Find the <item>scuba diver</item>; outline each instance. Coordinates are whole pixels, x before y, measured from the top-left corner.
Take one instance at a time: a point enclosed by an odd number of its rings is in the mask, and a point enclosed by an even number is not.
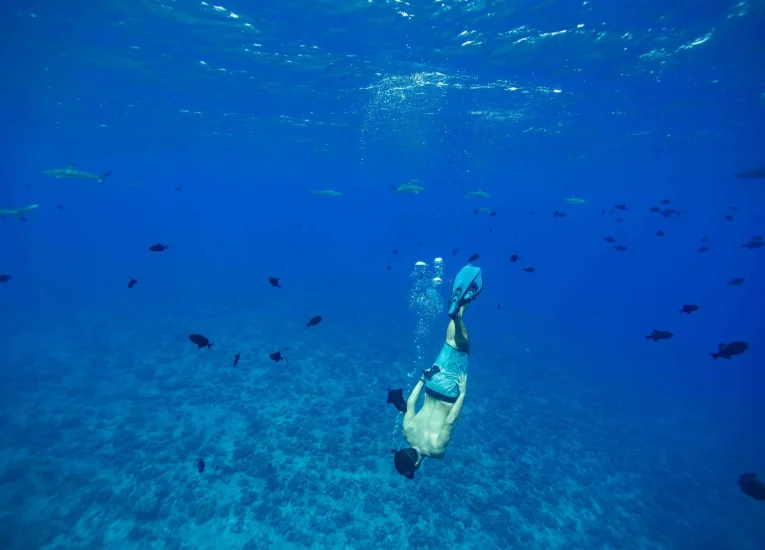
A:
[[[466,394],[467,380],[467,371],[470,350],[468,334],[463,321],[464,312],[468,304],[478,296],[484,287],[481,268],[468,264],[460,270],[454,282],[452,295],[449,304],[448,314],[451,319],[447,328],[445,342],[432,367],[423,371],[423,375],[409,395],[403,423],[403,434],[410,447],[395,451],[394,464],[399,474],[411,480],[425,457],[443,458],[462,409]],[[424,387],[425,392],[423,406],[415,413],[416,403]]]

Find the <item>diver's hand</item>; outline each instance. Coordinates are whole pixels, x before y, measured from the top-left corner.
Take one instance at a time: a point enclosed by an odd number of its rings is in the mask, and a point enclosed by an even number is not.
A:
[[[467,375],[465,374],[460,374],[458,378],[457,383],[460,393],[461,394],[462,394],[466,393],[467,381]]]

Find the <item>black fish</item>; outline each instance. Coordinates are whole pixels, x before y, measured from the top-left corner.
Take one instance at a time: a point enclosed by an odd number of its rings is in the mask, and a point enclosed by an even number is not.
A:
[[[180,191],[182,188],[179,186],[175,186],[174,189],[176,191]]]
[[[765,179],[765,168],[758,168],[754,169],[748,170],[735,174],[735,176],[739,178],[758,179]]]
[[[704,253],[709,251],[710,249],[710,247],[706,246],[702,246],[695,251],[698,253]]]
[[[60,210],[63,210],[64,207],[60,204],[57,204],[57,208]]]
[[[729,221],[733,222],[734,220],[734,219],[733,215],[727,214],[723,216],[725,217],[724,218]]]
[[[671,203],[671,201],[667,199],[665,199],[661,201],[661,204],[665,204],[666,205]]]
[[[473,262],[479,259],[480,256],[477,253],[472,255],[468,258],[468,262]]]
[[[387,265],[386,268],[386,270],[392,270],[392,266],[391,265]]]
[[[168,247],[158,242],[158,243],[155,244],[150,246],[149,249],[151,251],[155,251],[160,252],[168,249]]]
[[[661,215],[665,217],[670,217],[674,212],[675,214],[675,210],[670,208],[668,208],[661,212]]]
[[[269,277],[269,282],[273,288],[274,287],[281,289],[280,288],[282,287],[279,282],[279,279],[274,277]]]
[[[452,250],[452,254],[453,256],[457,254],[459,250],[455,248],[455,249]]]
[[[497,214],[498,213],[493,211],[491,212],[490,212],[489,216],[491,217],[495,217]]]
[[[518,261],[518,260],[522,258],[517,254],[512,254],[510,257],[510,261],[514,263]]]
[[[708,236],[704,236],[701,238],[702,242],[708,242]]]
[[[500,305],[498,302],[497,306],[497,310],[500,310]]]
[[[393,404],[396,409],[403,413],[407,413],[407,404],[403,396],[403,389],[395,389],[391,390],[389,386],[388,391],[388,395],[387,399],[386,404]]]
[[[750,473],[744,473],[738,479],[738,485],[742,492],[747,495],[758,501],[765,501],[765,486],[762,482],[758,480],[756,474]]]
[[[746,342],[736,341],[729,344],[720,343],[719,346],[718,352],[709,354],[715,359],[721,357],[727,359],[731,359],[732,356],[739,355],[748,350],[749,344]]]
[[[666,331],[662,331],[654,329],[650,335],[645,336],[646,339],[650,339],[656,341],[668,339],[672,337],[673,333]]]
[[[523,271],[530,273],[532,273],[536,270],[535,269],[534,267],[525,267],[524,266]]]
[[[5,283],[9,282],[12,278],[12,276],[8,274],[0,274],[0,283]]]
[[[763,236],[759,235],[752,235],[751,238],[754,241],[763,241]]]
[[[626,211],[627,209],[626,204],[616,204],[615,207],[615,209],[622,211]]]
[[[566,213],[558,210],[555,210],[554,215],[555,218],[559,217],[561,218],[566,216]]]
[[[205,467],[205,463],[203,459],[199,458],[195,460],[194,465],[199,473],[200,473],[204,472]]]
[[[656,206],[654,206],[649,209],[652,212],[657,213],[661,212],[661,211],[660,207]]]
[[[235,356],[233,364],[233,367],[236,367],[240,359],[240,353],[236,353]]]
[[[613,246],[613,248],[619,251],[625,251],[628,249],[627,246],[620,244]]]
[[[396,250],[392,250],[392,254],[394,255],[398,255],[398,251]]]
[[[281,354],[281,351],[275,351],[277,352],[270,353],[269,356],[270,359],[276,362],[279,362],[283,360],[285,363],[289,363],[288,359]]]
[[[753,240],[741,246],[743,247],[751,249],[761,248],[761,247],[765,246],[765,241],[759,240]]]
[[[663,237],[665,236],[665,233],[661,230],[657,230],[656,235],[656,236]]]
[[[129,277],[129,281],[127,285],[128,290],[129,289],[134,287],[133,286],[139,282],[139,279],[131,277]]]
[[[740,210],[737,206],[730,206],[729,208],[734,211],[737,212]]]
[[[747,279],[739,277],[735,277],[737,278],[733,278],[726,284],[730,285],[735,286],[742,284]]]
[[[678,310],[682,313],[685,313],[690,314],[698,310],[699,306],[698,305],[688,304],[684,304],[680,310]]]
[[[214,344],[210,343],[207,338],[200,334],[190,334],[189,337],[190,341],[196,345],[200,348],[207,347],[209,350]]]
[[[312,327],[317,325],[322,321],[322,317],[320,316],[313,316],[306,324],[307,327]]]
[[[623,223],[624,221],[624,219],[622,218],[616,217],[618,218],[614,218],[614,221],[617,223]]]
[[[612,243],[616,242],[616,239],[610,236],[609,236],[605,238],[604,237],[605,242]]]

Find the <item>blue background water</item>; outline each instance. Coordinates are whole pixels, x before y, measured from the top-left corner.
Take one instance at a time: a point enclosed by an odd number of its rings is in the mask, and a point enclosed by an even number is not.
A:
[[[735,480],[743,471],[765,471],[763,347],[765,251],[741,248],[751,235],[765,232],[763,180],[734,179],[733,174],[765,163],[763,1],[687,3],[336,1],[207,4],[142,0],[138,2],[3,3],[1,203],[6,209],[40,203],[25,223],[2,219],[0,271],[14,277],[0,288],[0,459],[0,547],[11,549],[96,548],[531,548],[757,550],[765,547],[765,507],[740,493]],[[466,316],[473,347],[469,392],[461,421],[445,460],[427,462],[412,483],[395,474],[389,449],[403,445],[395,410],[384,402],[387,385],[406,387],[438,352],[446,322],[442,314],[417,330],[423,307],[410,307],[414,261],[445,257],[444,301],[453,276],[472,252],[480,253],[487,287]],[[70,164],[89,172],[115,172],[105,183],[47,178],[41,172]],[[719,342],[748,340],[750,351],[730,361],[710,359]],[[427,190],[419,195],[394,195],[389,187],[418,177]],[[648,210],[664,198],[685,215],[665,218]],[[216,343],[211,351],[195,349],[186,338],[199,331]],[[653,329],[672,330],[674,339],[655,343],[644,338]],[[267,353],[287,348],[290,365],[272,363]],[[465,200],[463,194],[481,187],[493,195],[488,200]],[[629,248],[620,253],[602,239],[610,235]],[[576,207],[562,202],[574,193],[590,202]],[[341,197],[312,196],[310,190],[336,189]],[[146,249],[158,240],[171,248],[159,255]],[[701,307],[690,317],[677,312],[687,302]],[[284,289],[270,289],[267,276],[280,276]],[[323,324],[306,330],[305,321],[323,314]],[[494,218],[472,212],[483,206],[498,212]],[[208,464],[202,475],[192,465],[198,456]],[[748,279],[742,286],[725,285],[732,276]],[[706,234],[711,251],[696,253]],[[128,275],[141,280],[128,291]]]

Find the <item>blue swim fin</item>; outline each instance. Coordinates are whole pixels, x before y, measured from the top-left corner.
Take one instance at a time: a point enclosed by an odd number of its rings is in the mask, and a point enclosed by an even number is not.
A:
[[[461,306],[475,299],[482,290],[483,286],[483,281],[481,268],[468,264],[460,270],[454,281],[452,295],[449,303],[448,314],[452,319],[457,313]]]

